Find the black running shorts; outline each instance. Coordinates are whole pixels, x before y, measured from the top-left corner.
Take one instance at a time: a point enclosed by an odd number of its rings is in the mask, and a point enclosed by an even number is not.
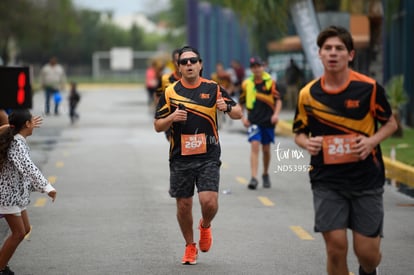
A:
[[[194,196],[195,185],[197,188],[197,192],[208,191],[213,191],[218,192],[219,186],[220,171],[221,161],[217,160],[197,160],[190,162],[184,162],[176,161],[170,162],[170,188],[169,193],[171,197],[180,198],[188,198]]]
[[[315,214],[315,224],[314,228],[315,232],[325,232],[337,229],[341,229],[348,228],[365,236],[372,237],[382,236],[383,230],[384,209],[383,208],[383,194],[384,190],[383,187],[372,190],[354,191],[340,191],[317,186],[312,189]]]

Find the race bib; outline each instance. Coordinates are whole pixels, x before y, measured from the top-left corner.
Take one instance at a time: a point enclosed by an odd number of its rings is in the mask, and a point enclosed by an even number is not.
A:
[[[184,155],[182,156],[188,155],[203,154],[207,152],[206,137],[204,133],[199,133],[201,134],[192,134],[188,135],[182,134],[181,137],[181,155]]]
[[[349,134],[347,135],[329,135],[323,137],[323,148],[324,164],[337,164],[355,162],[359,161],[359,156],[352,154],[352,148],[356,143],[356,134]]]

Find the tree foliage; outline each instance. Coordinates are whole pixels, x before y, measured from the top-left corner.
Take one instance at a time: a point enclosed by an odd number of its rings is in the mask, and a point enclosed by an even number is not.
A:
[[[228,7],[238,14],[243,21],[250,27],[251,35],[251,44],[255,50],[263,55],[266,51],[266,45],[269,41],[279,39],[287,35],[293,25],[289,26],[290,18],[290,6],[295,0],[236,0],[209,0],[208,2],[222,6]],[[364,8],[370,3],[382,0],[313,0],[312,2],[316,11],[338,11],[338,10],[351,12],[356,6]],[[395,7],[401,0],[384,0],[387,6],[393,6],[395,11]]]
[[[155,22],[156,21],[163,21],[167,23],[171,28],[180,28],[186,25],[186,1],[180,0],[170,0],[170,8],[155,14],[150,18],[153,18]]]
[[[0,56],[4,63],[9,63],[10,57],[17,57],[17,62],[30,63],[45,63],[52,55],[57,56],[62,63],[73,64],[90,64],[93,51],[107,51],[116,46],[126,46],[131,47],[135,50],[154,50],[159,41],[149,40],[144,30],[136,25],[127,30],[120,27],[113,22],[111,12],[101,12],[85,9],[79,9],[74,6],[72,0],[0,0]]]

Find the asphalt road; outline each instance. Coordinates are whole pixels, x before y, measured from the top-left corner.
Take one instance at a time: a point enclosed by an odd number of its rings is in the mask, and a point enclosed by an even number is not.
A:
[[[142,87],[98,87],[86,90],[80,85],[82,97],[79,108],[80,120],[76,125],[70,125],[66,106],[62,106],[62,115],[45,117],[43,126],[29,138],[33,158],[59,192],[54,204],[44,194],[32,193],[32,202],[28,209],[33,230],[20,245],[10,263],[11,268],[18,274],[158,274],[279,274],[316,275],[325,274],[325,251],[321,235],[313,232],[313,208],[307,173],[299,170],[308,164],[308,155],[297,147],[291,138],[279,136],[273,148],[271,180],[273,184],[271,189],[248,190],[246,186],[249,179],[249,146],[240,120],[225,124],[221,131],[222,155],[221,185],[219,201],[220,209],[213,223],[214,244],[210,252],[200,254],[196,266],[182,266],[180,262],[185,247],[175,216],[175,202],[168,194],[169,173],[168,166],[168,145],[163,134],[153,130],[151,113],[146,104],[146,93]],[[414,232],[413,199],[398,192],[390,186],[386,186],[385,199],[386,218],[381,275],[402,275],[413,274]],[[43,94],[35,94],[33,113],[42,114]],[[356,274],[358,266],[349,243],[349,269]],[[195,198],[194,211],[195,229],[200,216],[200,209]],[[3,218],[0,222],[0,232],[7,232]],[[283,116],[290,119],[292,114],[283,112]]]

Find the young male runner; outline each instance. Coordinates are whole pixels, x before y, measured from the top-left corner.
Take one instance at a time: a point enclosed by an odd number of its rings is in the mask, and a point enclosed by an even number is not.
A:
[[[324,73],[322,77],[307,84],[300,92],[293,128],[296,143],[311,154],[310,180],[312,188],[315,213],[315,231],[322,233],[326,245],[327,257],[327,273],[331,275],[348,275],[347,256],[348,247],[347,228],[352,229],[353,248],[360,265],[359,275],[377,275],[376,269],[381,260],[380,241],[382,235],[384,214],[383,205],[384,165],[379,144],[398,128],[392,113],[383,87],[374,80],[349,68],[349,63],[354,60],[355,52],[351,34],[344,27],[331,26],[321,32],[318,37],[319,55],[324,67]]]

